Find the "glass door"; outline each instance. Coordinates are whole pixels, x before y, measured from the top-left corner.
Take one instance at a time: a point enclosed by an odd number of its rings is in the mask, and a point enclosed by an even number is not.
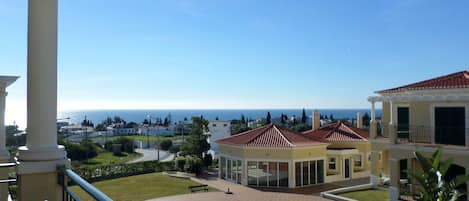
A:
[[[344,159],[344,178],[350,178],[350,159]]]
[[[397,130],[398,138],[409,139],[409,108],[407,107],[398,107],[397,110],[397,123],[398,125]]]
[[[454,145],[458,145],[465,146],[465,139],[466,135],[465,130],[465,107],[439,107],[435,109],[435,143],[442,144]]]

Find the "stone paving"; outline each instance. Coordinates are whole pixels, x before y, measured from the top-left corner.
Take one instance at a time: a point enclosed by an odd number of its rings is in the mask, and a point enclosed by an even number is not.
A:
[[[195,193],[165,197],[148,200],[149,201],[226,201],[292,201],[325,201],[329,200],[315,195],[308,195],[288,193],[276,192],[268,192],[259,190],[233,183],[223,180],[216,178],[205,179],[191,178],[191,179],[200,183],[206,184],[214,188],[220,189],[223,192],[207,192]],[[223,191],[227,191],[228,187],[233,194],[225,194]]]

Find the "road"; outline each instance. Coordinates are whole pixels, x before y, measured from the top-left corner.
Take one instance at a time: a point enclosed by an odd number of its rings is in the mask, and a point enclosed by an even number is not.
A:
[[[158,160],[158,156],[157,151],[156,149],[135,149],[135,151],[142,154],[143,156],[132,160],[127,162],[128,163],[134,163],[138,162],[147,161]],[[170,161],[174,159],[174,154],[168,153],[170,152],[160,150],[160,161],[164,162],[166,161]]]

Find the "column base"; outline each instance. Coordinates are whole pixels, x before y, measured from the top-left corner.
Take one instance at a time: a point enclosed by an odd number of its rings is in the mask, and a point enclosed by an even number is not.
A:
[[[390,188],[389,186],[390,201],[398,201],[399,199],[399,189],[393,186],[391,186]]]
[[[8,189],[8,185],[6,184],[0,184],[0,201],[4,201],[8,200],[8,193],[9,195]],[[9,173],[8,175],[9,169],[7,168],[0,168],[0,179],[8,179],[9,175]],[[1,156],[0,163],[5,163],[9,162],[10,159],[9,154],[5,158],[5,153],[3,152],[2,151]],[[7,152],[8,154],[8,151]]]
[[[371,175],[370,178],[370,182],[373,188],[377,187],[380,183],[380,178],[377,176]]]
[[[57,147],[51,147],[31,148],[26,146],[22,146],[18,148],[18,152],[17,155],[18,161],[24,161],[28,162],[35,161],[45,161],[62,160],[67,158],[66,155],[65,147],[61,145],[57,145]]]

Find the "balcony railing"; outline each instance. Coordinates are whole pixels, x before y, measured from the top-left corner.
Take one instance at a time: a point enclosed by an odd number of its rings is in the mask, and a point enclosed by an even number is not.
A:
[[[11,200],[16,200],[16,189],[17,185],[16,183],[17,181],[15,177],[9,176],[7,177],[9,178],[1,178],[0,181],[0,185],[8,185],[8,190],[9,196]],[[17,165],[14,163],[0,163],[0,168],[13,168]]]
[[[62,168],[60,174],[60,183],[63,187],[63,201],[80,201],[80,199],[76,193],[72,191],[72,190],[69,185],[70,184],[75,184],[88,194],[91,197],[98,201],[112,201],[112,199],[82,178],[77,174],[70,169],[66,168]]]
[[[397,125],[390,127],[389,125],[385,125],[381,124],[383,125],[378,126],[378,135],[385,137],[389,137],[396,136],[396,143],[402,144],[409,143],[416,143],[433,144],[446,145],[467,146],[466,141],[466,135],[469,131],[467,128],[461,127],[436,127],[416,125]]]

